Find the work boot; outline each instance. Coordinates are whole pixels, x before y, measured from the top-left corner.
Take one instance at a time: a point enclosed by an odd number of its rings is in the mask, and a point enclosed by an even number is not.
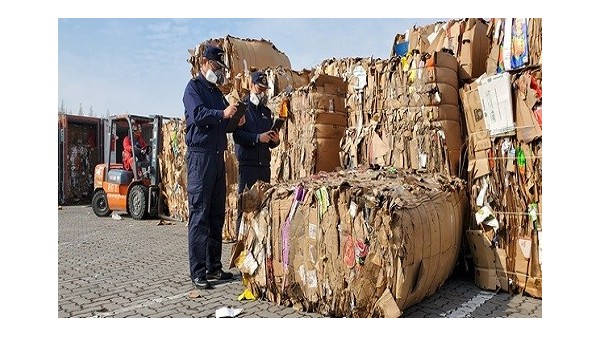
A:
[[[207,279],[203,278],[196,278],[192,280],[193,286],[198,289],[213,289],[213,287],[212,285]]]
[[[229,272],[225,272],[221,269],[211,273],[207,273],[207,278],[208,282],[215,281],[229,280],[233,278],[233,274]]]

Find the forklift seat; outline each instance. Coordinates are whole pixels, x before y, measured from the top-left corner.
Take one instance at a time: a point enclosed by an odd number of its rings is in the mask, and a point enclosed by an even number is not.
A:
[[[133,172],[128,170],[116,169],[110,169],[108,173],[108,182],[121,185],[128,184],[133,180]]]

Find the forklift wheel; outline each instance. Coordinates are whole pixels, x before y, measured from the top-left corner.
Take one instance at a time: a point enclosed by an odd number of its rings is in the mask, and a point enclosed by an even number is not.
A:
[[[141,185],[137,185],[132,187],[128,198],[128,205],[131,216],[135,219],[138,220],[145,218],[147,215],[147,188]]]
[[[92,208],[95,214],[100,217],[105,217],[109,215],[111,211],[108,207],[108,204],[106,195],[104,191],[103,190],[99,190],[94,193],[92,200]]]

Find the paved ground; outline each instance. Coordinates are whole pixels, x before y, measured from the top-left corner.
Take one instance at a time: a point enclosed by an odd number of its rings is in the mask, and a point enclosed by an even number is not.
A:
[[[192,289],[188,274],[187,245],[187,226],[180,222],[165,222],[171,224],[159,224],[160,220],[135,221],[125,214],[118,220],[111,217],[101,218],[96,217],[89,206],[63,206],[58,212],[58,318],[85,317],[100,317],[121,318],[125,317],[180,318],[214,317],[217,309],[227,306],[243,310],[237,317],[256,318],[280,318],[323,317],[318,314],[301,312],[265,301],[238,301],[237,298],[243,290],[238,271],[234,269],[236,280],[219,285],[213,290],[201,290],[199,298],[188,298],[189,293]],[[492,318],[509,317],[542,318],[542,300],[520,295],[512,296],[503,292],[497,293],[481,290],[471,280],[454,274],[438,292],[404,311],[402,317],[413,318],[467,318]],[[223,261],[228,261],[231,245],[224,244]]]

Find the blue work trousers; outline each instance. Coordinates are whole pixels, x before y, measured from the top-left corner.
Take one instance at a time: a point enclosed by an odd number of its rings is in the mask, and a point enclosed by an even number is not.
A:
[[[225,215],[226,189],[226,179],[223,152],[207,152],[189,151],[187,155],[188,175],[188,202],[189,212],[188,235],[190,273],[191,279],[200,278],[205,280],[207,272],[214,272],[222,268],[221,258],[222,244],[222,233]]]

